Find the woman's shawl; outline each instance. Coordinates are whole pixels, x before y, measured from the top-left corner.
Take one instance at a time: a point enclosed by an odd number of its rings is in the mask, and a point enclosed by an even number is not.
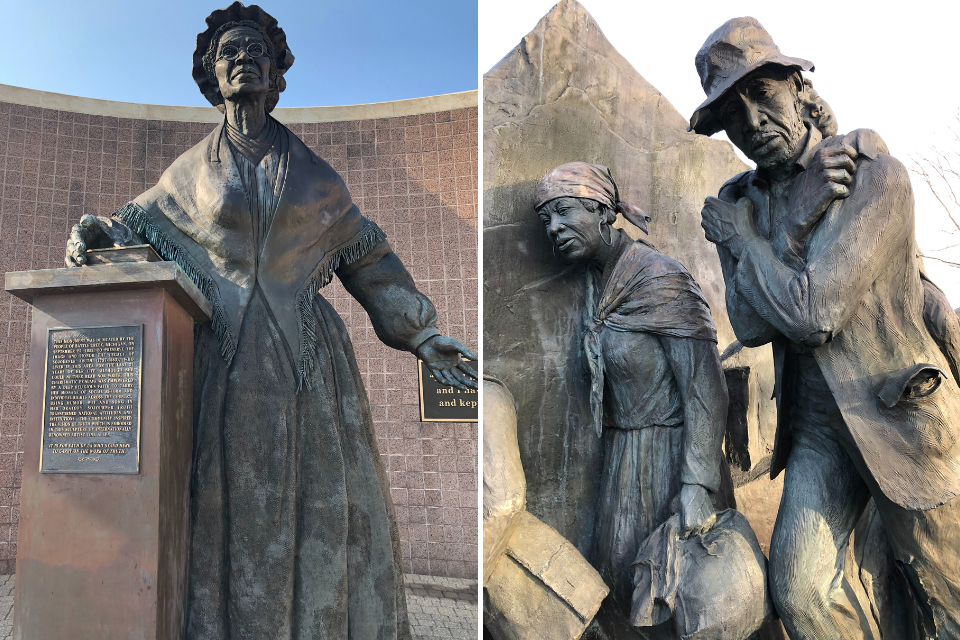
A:
[[[260,253],[255,246],[250,208],[238,168],[220,124],[209,136],[175,160],[156,185],[114,214],[147,240],[165,260],[176,261],[213,305],[213,326],[223,357],[230,362],[236,350],[236,339],[254,287],[259,284],[293,353],[299,355],[299,385],[308,384],[316,363],[314,297],[331,280],[335,269],[364,255],[386,237],[375,224],[361,216],[339,174],[280,123],[277,209]]]
[[[600,332],[604,326],[617,331],[650,333],[667,336],[717,342],[716,331],[708,305],[697,282],[679,262],[661,253],[643,241],[631,241],[624,236],[620,242],[630,243],[622,252],[598,297],[598,279],[594,270],[588,271],[585,317],[586,330],[583,340],[584,351],[591,377],[591,408],[594,425],[598,435],[602,435],[604,376],[604,364],[600,344]]]

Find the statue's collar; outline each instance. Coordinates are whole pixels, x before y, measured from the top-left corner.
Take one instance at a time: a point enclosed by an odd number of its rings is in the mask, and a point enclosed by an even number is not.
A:
[[[807,131],[801,143],[801,147],[802,151],[794,162],[794,176],[798,173],[806,170],[812,161],[816,148],[822,141],[822,133],[815,127],[807,125]],[[760,167],[754,171],[753,182],[754,186],[767,187],[773,181],[768,171]]]
[[[276,143],[280,130],[285,127],[268,114],[266,124],[258,134],[256,138],[250,138],[229,126],[225,117],[208,138],[209,142],[207,149],[207,158],[209,162],[221,163],[221,155],[220,148],[222,144],[226,144],[225,138],[231,141],[235,146],[240,145],[242,149],[246,143],[258,148],[263,140],[269,140],[267,149]]]
[[[822,133],[815,127],[809,126],[803,146],[803,151],[795,162],[795,164],[805,170],[807,169],[812,161],[816,147],[822,142]]]

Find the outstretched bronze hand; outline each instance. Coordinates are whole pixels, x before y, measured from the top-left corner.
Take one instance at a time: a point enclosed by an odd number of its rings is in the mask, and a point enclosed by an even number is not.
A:
[[[477,360],[478,356],[468,349],[459,341],[453,338],[438,335],[428,339],[416,349],[416,354],[427,366],[437,381],[443,384],[463,389],[478,389],[478,373],[464,360]]]

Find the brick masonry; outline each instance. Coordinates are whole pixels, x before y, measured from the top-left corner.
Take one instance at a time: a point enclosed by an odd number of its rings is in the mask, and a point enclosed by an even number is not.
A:
[[[422,290],[438,307],[440,330],[476,349],[478,332],[478,257],[477,253],[478,115],[475,107],[405,117],[324,123],[290,124],[289,128],[342,175],[362,212],[380,225]],[[213,129],[214,124],[105,117],[0,102],[0,169],[3,175],[0,202],[0,272],[61,267],[67,232],[84,214],[107,215],[155,184],[164,168]],[[323,293],[343,318],[351,334],[372,407],[380,452],[388,473],[400,531],[406,573],[465,578],[477,577],[478,513],[477,484],[478,424],[420,422],[416,360],[411,354],[390,349],[378,341],[364,311],[335,280]],[[29,306],[0,290],[0,355],[3,364],[0,403],[0,574],[14,573],[28,364]]]

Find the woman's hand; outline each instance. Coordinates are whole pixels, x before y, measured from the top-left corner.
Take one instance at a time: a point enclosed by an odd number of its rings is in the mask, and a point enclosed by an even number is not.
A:
[[[96,217],[88,214],[83,216],[78,224],[73,227],[69,237],[65,254],[65,263],[67,267],[77,267],[84,266],[87,261],[85,253],[88,249],[108,248],[114,246],[114,242],[102,228],[100,220]]]
[[[716,522],[716,512],[708,492],[703,486],[695,484],[683,484],[680,494],[680,498],[682,533],[684,537],[701,534],[710,530]]]
[[[461,389],[478,389],[478,374],[465,360],[477,360],[478,356],[468,349],[456,339],[438,335],[428,339],[417,348],[416,354],[427,366],[438,382]]]

